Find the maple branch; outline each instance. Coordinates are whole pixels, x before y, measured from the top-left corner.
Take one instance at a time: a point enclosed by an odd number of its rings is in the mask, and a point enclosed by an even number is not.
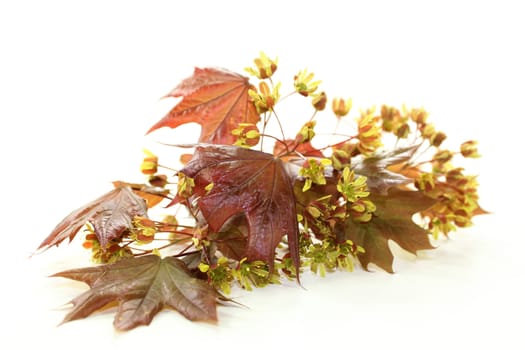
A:
[[[297,91],[295,90],[287,94],[280,98],[278,102],[276,104],[280,103],[281,102],[291,96],[297,93]]]
[[[262,130],[261,135],[265,135],[266,128],[269,120],[269,117],[267,112],[265,112],[263,118],[263,126]],[[263,151],[264,138],[261,138],[260,152],[261,151]],[[271,116],[271,113],[270,114]]]
[[[318,111],[319,110],[315,109],[313,114],[312,115],[309,120],[309,122],[312,122],[316,115],[317,115]]]
[[[285,147],[285,151],[284,152],[277,155],[278,158],[293,153],[293,151],[289,151],[289,149],[288,144],[284,141],[270,134],[260,134],[260,136],[267,137],[272,139],[281,144]]]
[[[188,254],[198,252],[198,250],[197,250],[193,252],[187,252],[190,248],[194,246],[194,243],[192,242],[180,251],[180,252],[172,256],[178,257],[186,255],[190,255]]]
[[[414,152],[414,155],[406,162],[402,168],[403,169],[405,169],[409,167],[416,167],[425,163],[428,163],[428,161],[424,161],[416,164],[414,164],[414,162],[429,150],[432,146],[431,144],[428,144],[426,148],[424,150],[417,154],[416,153],[422,145],[424,143],[420,143],[416,148]]]
[[[201,125],[199,140],[192,144],[167,145],[193,149],[192,161],[180,160],[185,165],[179,170],[158,163],[158,157],[147,151],[140,169],[149,179],[143,184],[113,182],[114,189],[70,213],[53,230],[37,249],[46,249],[72,239],[87,225],[83,247],[91,250],[92,261],[105,265],[65,271],[55,275],[85,282],[91,289],[72,300],[73,307],[64,322],[86,317],[112,301],[118,304],[114,325],[120,331],[149,323],[165,305],[177,310],[190,320],[217,321],[216,306],[219,300],[230,301],[218,292],[229,293],[233,283],[247,290],[295,276],[298,283],[303,266],[320,275],[338,270],[352,271],[356,258],[367,271],[369,262],[388,272],[393,272],[393,253],[389,245],[391,241],[410,253],[434,248],[429,240],[471,224],[472,216],[488,213],[478,205],[477,177],[463,174],[463,168],[452,166],[452,158],[460,154],[466,158],[478,158],[477,141],[465,141],[457,152],[438,149],[447,136],[427,121],[428,113],[421,108],[401,109],[383,105],[379,114],[374,107],[363,110],[355,125],[344,119],[352,107],[351,99],[332,98],[332,111],[338,121],[333,132],[323,139],[321,149],[311,144],[319,140],[314,130],[317,114],[325,109],[328,100],[325,92],[315,93],[321,81],[314,81],[314,74],[304,69],[293,78],[294,91],[279,98],[280,83],[272,83],[278,62],[261,53],[247,72],[259,79],[258,90],[245,76],[220,68],[196,68],[192,76],[182,81],[166,96],[183,99],[147,132],[163,127],[175,128],[188,122]],[[306,96],[315,110],[293,139],[288,139],[275,106],[296,93]],[[166,222],[149,219],[148,210],[165,199],[170,199],[174,209]],[[273,114],[279,131],[272,135],[267,133]],[[264,152],[266,137],[275,140],[273,152]],[[170,247],[171,257],[160,258],[157,251]],[[178,216],[191,217],[190,225],[178,225]],[[177,180],[157,172],[159,168],[175,173]],[[345,130],[356,135],[340,134],[341,121]],[[157,248],[143,247],[154,241]],[[260,151],[245,147],[256,147],[260,141]],[[434,154],[423,158],[431,148]],[[421,223],[412,219],[418,213]]]
[[[161,164],[158,164],[158,167],[171,171],[174,171],[172,172],[177,173],[178,171],[178,170]]]
[[[334,147],[340,146],[352,140],[357,138],[357,136],[350,136],[341,134],[337,134],[334,136],[343,136],[348,137],[348,138],[342,141],[338,142],[334,144],[330,144],[323,147],[319,148],[320,151],[328,149]]]
[[[286,139],[283,127],[280,121],[280,119],[277,114],[275,110],[273,109],[272,111],[276,118],[281,134],[283,140]]]

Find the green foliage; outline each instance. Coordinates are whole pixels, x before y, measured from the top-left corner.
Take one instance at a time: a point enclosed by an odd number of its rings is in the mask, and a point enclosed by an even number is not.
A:
[[[325,276],[327,272],[332,272],[337,269],[352,272],[354,268],[354,258],[360,253],[364,253],[365,249],[359,246],[355,246],[351,240],[347,240],[341,243],[337,243],[332,239],[326,239],[317,243],[311,243],[303,255],[304,258],[303,265],[309,267],[311,271],[323,277]]]
[[[115,301],[118,305],[114,326],[122,331],[149,323],[163,307],[169,306],[191,320],[216,321],[216,303],[235,288],[249,290],[280,283],[282,278],[299,280],[301,274],[308,270],[322,276],[335,271],[353,271],[356,260],[367,270],[371,264],[392,273],[393,258],[388,241],[393,241],[410,253],[433,248],[430,239],[470,225],[474,216],[485,213],[478,203],[477,179],[452,163],[455,157],[478,158],[477,142],[470,140],[461,144],[458,151],[441,148],[448,137],[429,123],[426,110],[381,106],[377,113],[375,106],[361,111],[350,128],[339,121],[349,117],[353,100],[336,97],[331,103],[312,72],[304,69],[283,83],[276,79],[278,62],[262,52],[252,67],[244,69],[258,81],[252,84],[249,78],[223,69],[198,68],[166,96],[181,98],[171,111],[151,128],[150,132],[162,127],[176,128],[182,124],[194,122],[203,126],[194,151],[181,157],[182,166],[173,174],[161,172],[174,166],[162,165],[156,154],[146,151],[140,170],[146,177],[143,185],[117,181],[114,189],[68,215],[37,248],[44,250],[67,239],[72,240],[84,226],[86,231],[84,247],[91,250],[93,261],[102,265],[66,271],[54,275],[86,282],[91,289],[72,300],[73,307],[63,322],[83,318]],[[310,106],[312,115],[295,126],[296,138],[288,139],[277,113],[280,104],[295,96]],[[332,117],[337,127],[329,144],[317,146],[316,124],[327,105],[332,107]],[[166,209],[166,216],[158,220],[147,217],[155,206]],[[272,122],[280,130],[278,136],[267,133]],[[421,217],[419,225],[413,221],[414,214]]]

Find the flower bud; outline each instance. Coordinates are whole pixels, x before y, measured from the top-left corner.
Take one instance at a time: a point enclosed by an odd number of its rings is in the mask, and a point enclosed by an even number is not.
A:
[[[445,133],[441,132],[438,132],[436,133],[430,137],[430,143],[433,145],[431,146],[439,147],[442,143],[447,137]]]
[[[296,136],[295,140],[298,144],[308,142],[312,140],[315,135],[315,133],[313,129],[315,127],[316,123],[315,121],[310,121],[306,123],[305,123],[302,127],[298,134]]]
[[[428,116],[428,112],[426,110],[422,109],[414,109],[410,111],[410,118],[415,122],[418,124],[424,124],[426,121]]]
[[[400,111],[396,108],[385,105],[382,105],[380,114],[382,121],[382,129],[387,132],[391,132],[393,131],[395,126],[400,118]]]
[[[349,99],[345,100],[342,98],[334,98],[332,101],[332,110],[336,116],[336,117],[340,118],[347,115],[349,112],[352,106],[352,99]]]
[[[167,176],[165,175],[153,175],[149,177],[148,181],[151,186],[163,188],[167,185],[168,181],[167,180]]]
[[[312,104],[314,108],[318,111],[321,111],[325,109],[327,101],[327,97],[325,93],[326,92],[321,92],[321,93],[313,95],[312,96]]]
[[[451,151],[447,150],[441,150],[437,152],[436,152],[433,158],[433,160],[438,162],[441,163],[445,163],[449,161],[453,158],[453,154]]]
[[[420,127],[421,133],[423,138],[425,139],[429,139],[436,133],[435,128],[432,124],[425,124],[421,126]]]
[[[396,129],[395,134],[398,138],[407,138],[410,132],[410,126],[406,123],[401,125]]]
[[[477,145],[477,141],[466,141],[461,145],[460,150],[461,154],[466,158],[477,158],[481,156],[478,152]]]

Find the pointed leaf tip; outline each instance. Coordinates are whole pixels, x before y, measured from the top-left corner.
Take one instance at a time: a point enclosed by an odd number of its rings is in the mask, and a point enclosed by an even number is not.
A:
[[[223,69],[211,68],[195,68],[194,74],[183,81],[166,96],[169,97],[182,97],[181,101],[167,114],[158,122],[151,127],[147,133],[163,127],[175,128],[183,124],[194,122],[202,126],[199,142],[218,144],[233,144],[236,140],[232,132],[241,123],[251,123],[256,124],[260,119],[255,106],[247,93],[252,87],[247,78],[241,75]]]
[[[369,263],[373,263],[382,269],[390,273],[394,272],[392,266],[394,257],[388,244],[388,240],[393,240],[403,249],[415,255],[418,250],[434,249],[429,238],[429,232],[413,222],[412,218],[413,214],[427,209],[434,204],[435,200],[426,196],[418,191],[406,191],[395,188],[391,188],[387,195],[373,193],[368,197],[376,206],[376,210],[371,220],[365,223],[357,223],[350,219],[346,222],[344,230],[345,238],[352,240],[355,244],[364,248],[364,253],[357,255],[362,265],[367,271]]]
[[[138,216],[147,216],[147,207],[144,199],[135,194],[128,186],[122,186],[116,188],[91,202],[83,206],[72,212],[67,216],[55,227],[51,233],[40,245],[37,250],[45,250],[53,246],[57,246],[66,239],[73,240],[80,229],[88,222],[92,224],[98,239],[102,247],[106,247],[107,243],[113,239],[120,237],[122,233],[126,229],[131,227],[133,217]]]
[[[90,289],[72,300],[73,308],[64,318],[63,323],[86,317],[98,310],[113,302],[119,303],[114,321],[115,328],[119,330],[129,330],[140,325],[148,325],[157,313],[167,306],[176,310],[189,320],[217,322],[217,292],[204,281],[191,277],[184,263],[177,258],[169,257],[162,259],[155,255],[147,255],[136,258],[127,258],[113,264],[64,271],[53,275],[57,277],[62,277],[85,282],[90,285]]]

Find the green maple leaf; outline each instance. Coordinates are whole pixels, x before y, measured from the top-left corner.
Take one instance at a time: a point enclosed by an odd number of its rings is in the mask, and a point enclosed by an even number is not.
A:
[[[395,188],[391,188],[386,196],[372,192],[368,198],[376,205],[376,210],[371,220],[365,223],[358,223],[351,220],[347,220],[341,233],[345,239],[349,239],[366,250],[358,256],[361,264],[367,271],[369,263],[373,263],[388,272],[393,273],[393,255],[388,245],[388,240],[393,240],[402,248],[415,255],[418,250],[434,249],[429,240],[429,232],[413,222],[412,215],[426,209],[435,204],[434,200],[417,191],[406,191]]]
[[[218,293],[204,281],[191,277],[184,263],[175,257],[167,257],[163,259],[155,255],[147,255],[137,258],[128,258],[113,264],[68,270],[52,275],[56,277],[63,277],[87,283],[90,289],[72,300],[73,308],[64,318],[63,323],[87,317],[95,311],[113,302],[118,302],[118,308],[114,321],[115,328],[119,330],[128,330],[140,325],[148,325],[156,314],[165,306],[169,306],[177,310],[189,320],[198,321],[217,321],[216,308]]]

